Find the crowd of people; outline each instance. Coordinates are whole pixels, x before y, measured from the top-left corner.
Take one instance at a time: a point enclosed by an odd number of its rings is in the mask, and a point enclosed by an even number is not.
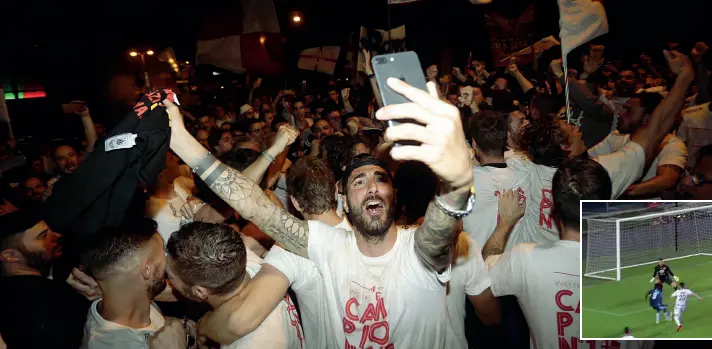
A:
[[[529,342],[529,338],[517,338],[523,328],[536,348],[596,348],[653,347],[651,342],[579,341],[580,199],[709,198],[712,178],[712,115],[705,43],[699,43],[686,55],[678,45],[664,51],[665,69],[644,55],[634,64],[607,63],[603,46],[592,45],[580,65],[565,72],[560,58],[537,64],[549,68],[522,72],[514,60],[504,70],[488,70],[481,61],[444,73],[436,66],[427,67],[428,92],[391,78],[387,87],[405,96],[410,103],[384,106],[370,65],[344,87],[332,80],[325,88],[282,90],[273,97],[258,78],[243,95],[217,100],[194,91],[146,90],[124,98],[132,107],[121,121],[107,127],[95,122],[83,102],[68,103],[66,111],[80,116],[86,134],[81,143],[58,145],[47,154],[23,155],[12,135],[0,148],[2,176],[0,215],[0,348],[182,348],[186,347],[271,348],[474,348]],[[504,297],[513,295],[527,323],[511,324],[516,314]],[[387,128],[388,120],[416,120]]]

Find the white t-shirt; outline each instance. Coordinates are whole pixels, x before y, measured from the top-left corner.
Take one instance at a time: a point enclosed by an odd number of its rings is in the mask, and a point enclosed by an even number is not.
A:
[[[323,280],[314,262],[289,252],[275,244],[266,257],[264,262],[275,267],[289,279],[291,288],[296,294],[301,313],[301,317],[306,347],[316,349],[324,349],[338,347],[331,328],[331,322],[327,320],[326,300],[324,296],[324,289]],[[347,230],[352,230],[345,217],[335,228]]]
[[[698,152],[701,147],[712,143],[712,110],[710,110],[710,102],[703,104],[688,108],[682,111],[683,120],[677,131],[677,136],[687,144],[688,150],[688,157],[687,166],[693,168],[697,161]]]
[[[156,306],[152,304],[150,308],[150,316],[151,324],[144,328],[136,329],[105,320],[99,313],[97,309],[97,305],[102,299],[94,301],[90,307],[84,329],[84,336],[81,349],[112,349],[116,348],[129,349],[148,349],[147,338],[163,327],[165,320]]]
[[[525,197],[529,191],[528,168],[520,162],[514,161],[509,161],[506,167],[482,166],[476,166],[473,168],[474,174],[474,183],[476,199],[472,213],[462,219],[463,221],[464,229],[480,246],[484,246],[496,227],[499,218],[498,205],[498,198],[502,191],[507,190],[516,190],[520,196]],[[511,248],[515,244],[510,244],[513,239],[509,239],[507,246]]]
[[[638,181],[642,175],[645,167],[645,151],[637,142],[627,142],[622,148],[610,153],[596,156],[589,154],[596,161],[604,167],[608,173],[612,183],[612,192],[611,199],[616,199],[620,196],[633,184]]]
[[[508,250],[520,243],[538,243],[543,244],[555,242],[559,239],[559,233],[552,215],[553,200],[552,195],[552,180],[557,168],[535,164],[525,157],[520,155],[514,155],[506,159],[509,167],[526,169],[528,175],[523,183],[524,193],[520,192],[526,201],[525,214],[515,226],[510,234],[506,248]]]
[[[174,182],[174,190],[176,194],[174,198],[170,199],[165,199],[152,196],[148,199],[146,210],[147,215],[151,217],[157,224],[157,229],[160,235],[163,237],[164,243],[167,243],[172,233],[178,231],[182,225],[192,222],[192,219],[185,219],[181,213],[181,209],[186,202],[195,187],[195,183],[192,179],[185,177],[178,177]]]
[[[464,305],[467,296],[475,296],[479,295],[491,286],[491,281],[486,263],[484,262],[481,252],[482,247],[466,233],[462,233],[458,242],[458,251],[462,251],[463,255],[459,256],[452,268],[452,274],[449,283],[447,299],[447,310],[450,322],[446,339],[447,344],[444,348],[461,349],[468,349],[468,344],[464,329],[465,326],[464,321],[466,313]]]
[[[674,291],[670,298],[676,298],[675,309],[684,311],[686,308],[689,297],[692,296],[693,292],[687,289],[679,289],[675,291]]]
[[[663,147],[655,158],[648,171],[642,179],[643,182],[653,178],[657,175],[657,167],[664,165],[675,165],[683,169],[686,167],[688,159],[687,147],[683,141],[671,134],[668,134],[661,143]],[[609,154],[621,150],[627,143],[631,143],[630,139],[630,135],[622,135],[617,132],[612,133],[602,141],[588,150],[589,155],[593,157]]]
[[[302,331],[299,317],[295,306],[288,294],[285,297],[260,325],[257,329],[229,345],[224,345],[220,348],[229,349],[251,349],[258,348],[281,349],[300,349],[304,347]],[[247,248],[247,255],[246,270],[252,278],[257,274],[262,264],[263,260]]]
[[[359,252],[354,232],[335,228],[316,221],[309,221],[308,256],[315,263],[323,279],[327,314],[339,348],[440,348],[444,346],[448,323],[446,309],[446,288],[444,283],[450,280],[450,267],[440,275],[421,260],[415,249],[414,228],[399,228],[395,244],[389,252],[379,257],[368,257]]]

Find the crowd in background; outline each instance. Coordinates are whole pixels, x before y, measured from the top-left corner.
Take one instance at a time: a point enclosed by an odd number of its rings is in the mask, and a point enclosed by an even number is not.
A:
[[[77,114],[84,128],[84,140],[25,155],[12,135],[10,120],[5,120],[11,135],[0,146],[0,264],[3,276],[0,280],[0,334],[8,348],[62,347],[103,348],[185,347],[190,344],[236,348],[391,348],[414,347],[482,348],[497,345],[526,348],[530,340],[540,348],[558,348],[562,340],[574,348],[579,344],[579,287],[562,300],[553,288],[551,272],[579,273],[579,199],[709,199],[712,195],[712,126],[707,45],[700,42],[690,48],[671,43],[659,63],[642,54],[638,62],[609,62],[604,46],[594,45],[565,72],[561,60],[536,51],[536,65],[526,71],[513,59],[505,69],[490,69],[480,62],[446,72],[433,65],[423,71],[432,88],[429,94],[395,82],[391,87],[412,101],[406,108],[384,107],[370,65],[347,83],[331,81],[325,86],[302,85],[277,91],[262,87],[262,78],[251,82],[243,93],[216,99],[197,90],[141,90],[139,81],[127,76],[121,108],[130,110],[119,124],[97,123],[83,101],[62,105],[66,114]],[[86,234],[53,226],[48,216],[83,215],[106,202],[111,215],[122,215],[121,224],[107,224]],[[124,172],[100,191],[93,184],[118,162]],[[424,125],[387,128],[387,121],[408,116]],[[67,210],[82,196],[98,197],[81,212]],[[596,347],[650,346],[654,343],[602,341]],[[131,203],[118,212],[111,211],[122,191],[130,193]],[[136,146],[143,152],[133,160],[113,155]],[[393,146],[404,139],[423,142],[418,148]],[[136,185],[118,187],[128,175],[139,179]],[[361,279],[372,283],[361,290],[352,284]],[[564,323],[557,312],[572,317]]]

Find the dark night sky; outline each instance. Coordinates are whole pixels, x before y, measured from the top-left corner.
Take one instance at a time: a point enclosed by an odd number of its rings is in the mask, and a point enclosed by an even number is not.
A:
[[[51,100],[60,103],[70,98],[99,99],[109,76],[119,69],[137,69],[131,66],[126,53],[131,48],[149,47],[157,51],[166,47],[173,47],[179,60],[194,60],[196,35],[206,6],[217,7],[223,2],[197,1],[182,7],[176,2],[142,2],[130,1],[74,5],[67,3],[44,5],[28,1],[8,4],[4,1],[2,11],[3,41],[0,45],[0,71],[17,71],[42,77]],[[456,64],[463,65],[468,51],[474,51],[474,58],[489,59],[488,42],[483,15],[492,7],[503,13],[520,11],[527,3],[534,2],[536,7],[537,27],[536,39],[558,32],[558,10],[555,0],[495,0],[493,5],[475,6],[464,0],[423,0],[421,3],[392,6],[391,23],[393,27],[406,24],[409,48],[417,51],[423,64],[437,63],[440,52],[447,48],[453,48]],[[601,40],[607,45],[607,56],[619,55],[623,58],[634,58],[642,51],[659,53],[667,39],[676,39],[691,46],[695,41],[703,40],[712,43],[712,1],[701,0],[651,1],[645,0],[603,0],[608,12],[611,34]],[[274,0],[285,40],[288,58],[287,66],[294,72],[298,50],[319,45],[347,45],[349,35],[362,25],[373,28],[387,28],[386,0]],[[296,9],[303,14],[304,22],[298,28],[289,22],[289,14]]]

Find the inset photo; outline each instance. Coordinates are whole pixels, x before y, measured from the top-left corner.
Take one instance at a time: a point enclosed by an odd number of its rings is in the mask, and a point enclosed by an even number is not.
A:
[[[637,338],[641,339],[712,338],[709,317],[712,311],[712,202],[675,201],[596,201],[592,202],[582,201],[582,250],[581,339]]]

